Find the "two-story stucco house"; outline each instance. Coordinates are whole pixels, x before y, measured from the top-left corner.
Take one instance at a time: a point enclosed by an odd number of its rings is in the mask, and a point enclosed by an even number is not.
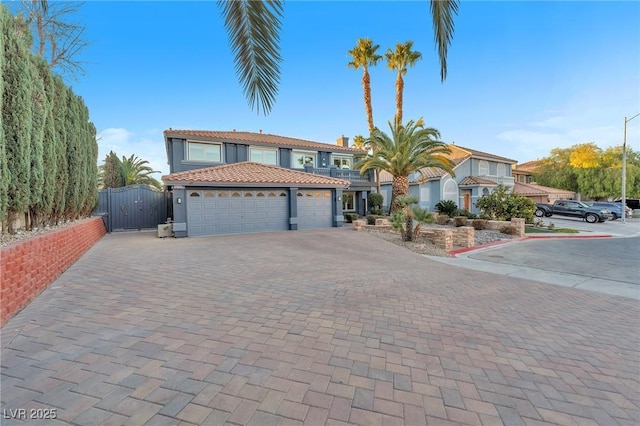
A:
[[[409,194],[418,196],[420,207],[435,211],[436,204],[442,200],[453,200],[459,208],[465,209],[473,213],[480,213],[475,205],[476,201],[484,195],[488,195],[500,184],[512,188],[515,182],[511,175],[512,165],[516,164],[515,160],[510,159],[472,149],[460,147],[454,144],[447,145],[451,151],[448,156],[454,163],[454,177],[442,169],[432,168],[424,168],[421,174],[416,173],[409,177]],[[384,171],[381,175],[381,188],[385,203],[385,207],[388,211],[391,195],[391,186],[392,176]]]
[[[352,169],[357,157],[366,153],[361,150],[348,146],[348,138],[342,136],[335,145],[261,133],[227,131],[169,130],[164,135],[170,173],[162,178],[172,197],[172,213],[174,236],[179,237],[284,230],[292,230],[343,226],[343,210],[366,214],[366,198],[375,186],[371,174],[360,175],[360,171]]]

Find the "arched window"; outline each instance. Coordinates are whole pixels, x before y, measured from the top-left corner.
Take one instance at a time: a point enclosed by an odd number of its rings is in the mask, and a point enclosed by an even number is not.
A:
[[[484,160],[480,160],[479,165],[479,170],[478,175],[481,176],[485,176],[489,175],[489,165],[488,161]]]
[[[485,188],[482,189],[482,196],[486,196],[490,195],[490,193],[489,189],[485,187]]]
[[[458,198],[458,188],[456,182],[452,179],[450,179],[445,182],[443,190],[443,200],[453,200],[457,205],[459,201]]]

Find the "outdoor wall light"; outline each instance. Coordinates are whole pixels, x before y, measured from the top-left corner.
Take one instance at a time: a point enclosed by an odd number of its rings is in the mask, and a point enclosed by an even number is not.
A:
[[[338,198],[338,201],[341,201],[342,199],[342,198],[340,195]]]
[[[177,199],[177,204],[182,204],[182,199],[183,198],[179,197]]]

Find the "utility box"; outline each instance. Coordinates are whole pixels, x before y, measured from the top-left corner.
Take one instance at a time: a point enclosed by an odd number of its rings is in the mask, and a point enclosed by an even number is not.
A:
[[[160,238],[171,237],[173,234],[172,224],[170,223],[165,223],[167,224],[162,224],[158,225],[157,232],[157,237]]]

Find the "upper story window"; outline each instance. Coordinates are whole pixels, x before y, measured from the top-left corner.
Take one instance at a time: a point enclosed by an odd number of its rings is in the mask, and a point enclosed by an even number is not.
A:
[[[293,151],[291,156],[292,160],[291,168],[304,168],[304,164],[310,164],[315,166],[316,160],[316,153],[301,152],[297,152]]]
[[[352,159],[351,157],[343,156],[332,155],[332,164],[341,169],[351,169],[352,165]]]
[[[254,148],[250,148],[250,161],[266,164],[273,165],[277,165],[277,149]]]
[[[479,163],[479,176],[485,176],[489,175],[489,165],[488,161],[484,160],[480,160]]]
[[[197,142],[187,142],[187,159],[191,161],[220,162],[222,161],[222,148],[221,144],[196,143]]]
[[[502,177],[506,176],[506,167],[504,163],[498,163],[497,166],[497,176]]]

